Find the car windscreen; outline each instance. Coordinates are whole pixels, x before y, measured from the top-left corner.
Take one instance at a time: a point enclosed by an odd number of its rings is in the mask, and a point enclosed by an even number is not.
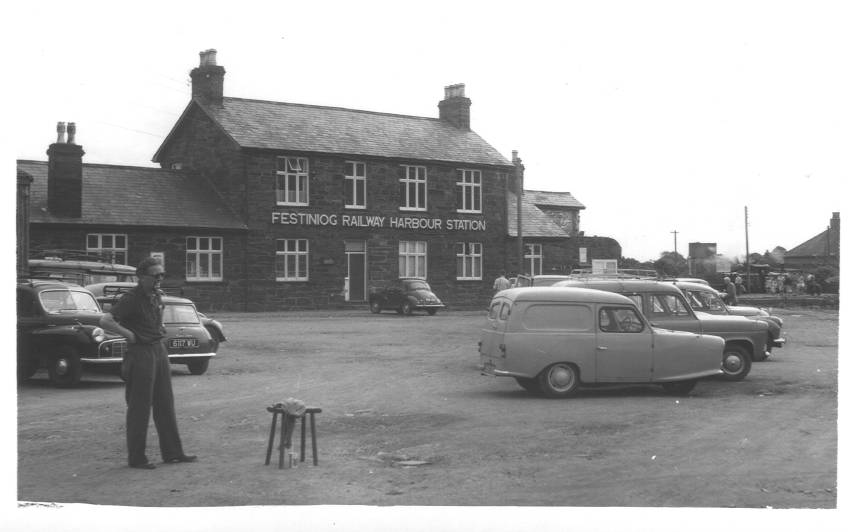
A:
[[[707,291],[688,290],[684,292],[688,295],[689,301],[694,308],[698,310],[713,311],[725,311],[727,310],[725,305],[719,297],[715,294]]]
[[[197,312],[194,306],[189,304],[166,304],[163,313],[163,323],[168,324],[199,324],[200,322]]]
[[[74,312],[79,311],[100,312],[97,302],[90,293],[67,289],[44,290],[38,295],[42,305],[46,312],[51,313]]]

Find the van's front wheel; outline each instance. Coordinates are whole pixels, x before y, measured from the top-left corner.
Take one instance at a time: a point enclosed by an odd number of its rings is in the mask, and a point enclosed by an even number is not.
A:
[[[564,363],[557,363],[548,367],[541,372],[537,379],[540,388],[544,396],[551,398],[564,398],[574,395],[578,388],[579,382],[578,372],[576,368],[570,364]]]

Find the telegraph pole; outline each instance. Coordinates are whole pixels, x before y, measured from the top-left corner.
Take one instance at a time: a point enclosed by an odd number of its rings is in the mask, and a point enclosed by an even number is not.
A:
[[[677,249],[677,237],[678,231],[676,230],[670,232],[674,235],[674,253],[678,254]]]
[[[746,205],[744,209],[745,213],[745,249],[746,257],[745,255],[746,275],[746,287],[748,294],[751,290],[750,281],[750,264],[749,255],[748,228],[749,223],[748,220],[748,209]]]

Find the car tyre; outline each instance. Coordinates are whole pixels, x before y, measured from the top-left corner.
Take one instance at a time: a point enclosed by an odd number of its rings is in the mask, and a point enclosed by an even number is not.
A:
[[[375,314],[379,314],[382,310],[382,308],[380,302],[376,300],[374,300],[370,302],[370,311]]]
[[[723,374],[722,379],[729,381],[740,381],[744,379],[750,371],[752,363],[752,359],[749,353],[744,349],[738,346],[726,346],[724,350],[722,365]]]
[[[538,384],[544,396],[551,398],[565,398],[575,394],[579,385],[579,379],[578,372],[575,366],[567,363],[555,363],[544,369],[537,378]]]
[[[541,393],[541,389],[539,384],[537,380],[533,378],[519,377],[514,377],[517,383],[524,389],[528,392],[536,395]]]
[[[200,358],[198,359],[192,359],[187,362],[187,366],[189,370],[192,375],[202,375],[207,371],[209,364],[210,358]]]
[[[78,352],[75,348],[67,346],[61,346],[49,360],[48,367],[49,378],[54,385],[58,387],[68,388],[78,385],[81,379],[82,371],[82,366]]]
[[[408,316],[411,315],[413,311],[413,307],[410,303],[409,301],[405,301],[401,307],[401,313]]]
[[[693,390],[697,383],[697,379],[694,379],[681,381],[662,383],[662,387],[664,391],[672,395],[681,396],[686,396]]]
[[[431,316],[435,315],[437,313],[437,309],[429,308],[430,309],[426,309],[427,313]]]

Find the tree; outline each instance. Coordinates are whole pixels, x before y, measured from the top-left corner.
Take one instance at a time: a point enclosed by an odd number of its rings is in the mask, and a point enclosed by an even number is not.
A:
[[[659,259],[656,260],[653,265],[656,271],[657,271],[664,276],[671,277],[677,277],[688,271],[688,267],[686,259],[680,254],[676,252],[671,252],[667,251],[662,253]]]

